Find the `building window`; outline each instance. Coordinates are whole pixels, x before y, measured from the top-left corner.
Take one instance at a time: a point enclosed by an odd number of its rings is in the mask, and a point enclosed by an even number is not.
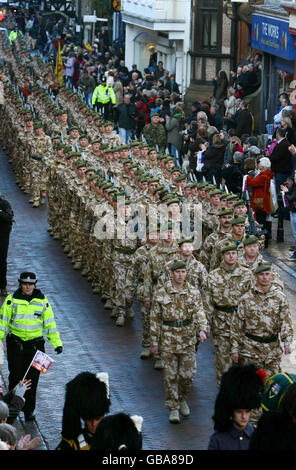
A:
[[[222,13],[221,8],[222,4],[222,0],[199,0],[197,3],[195,27],[195,50],[200,51],[219,52],[221,45],[220,37],[221,39],[222,29]]]

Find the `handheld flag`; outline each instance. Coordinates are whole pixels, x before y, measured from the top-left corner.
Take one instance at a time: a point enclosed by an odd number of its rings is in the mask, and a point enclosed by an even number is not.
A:
[[[25,379],[30,368],[33,367],[44,374],[46,374],[49,368],[54,361],[53,359],[44,352],[37,350],[32,360],[30,365],[27,370],[23,380]]]

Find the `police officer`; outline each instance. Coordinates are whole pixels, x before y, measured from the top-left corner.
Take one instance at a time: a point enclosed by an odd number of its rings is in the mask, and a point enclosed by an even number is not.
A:
[[[101,79],[101,83],[96,87],[93,93],[92,100],[92,105],[97,107],[99,112],[103,108],[104,118],[108,120],[110,109],[110,103],[115,106],[116,102],[116,97],[114,91],[112,87],[107,85],[105,75]]]
[[[35,274],[31,272],[24,272],[20,275],[19,282],[19,287],[14,293],[7,296],[0,310],[0,341],[3,341],[6,335],[7,354],[9,374],[9,389],[12,390],[19,381],[23,379],[37,350],[45,352],[44,345],[43,332],[45,332],[48,339],[52,344],[58,354],[62,353],[62,344],[59,333],[57,329],[52,309],[47,298],[40,290],[36,288],[37,279]],[[34,411],[36,400],[36,393],[39,376],[39,371],[31,367],[28,372],[27,377],[32,383],[31,389],[26,392],[25,396],[26,402],[23,410],[26,421],[31,421],[35,419]]]

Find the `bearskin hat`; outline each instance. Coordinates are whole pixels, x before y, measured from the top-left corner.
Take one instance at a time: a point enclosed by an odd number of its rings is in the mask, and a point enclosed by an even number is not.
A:
[[[253,363],[245,366],[231,366],[228,371],[224,373],[221,380],[221,384],[219,392],[216,398],[214,415],[213,417],[215,430],[221,432],[227,431],[231,426],[231,419],[234,409],[256,409],[260,407],[261,400],[264,390],[264,382],[266,378],[266,372],[259,369]]]
[[[107,416],[101,420],[97,427],[96,431],[92,440],[91,449],[89,450],[102,451],[113,451],[136,450],[142,450],[142,438],[141,429],[143,418],[139,416],[130,416],[124,413],[118,413],[118,414]]]
[[[110,405],[108,379],[108,374],[104,373],[100,374],[95,374],[88,372],[82,372],[75,377],[74,379],[67,383],[62,424],[62,434],[64,438],[69,439],[75,438],[82,432],[81,419],[85,420],[90,419],[98,418],[103,416],[109,412]]]

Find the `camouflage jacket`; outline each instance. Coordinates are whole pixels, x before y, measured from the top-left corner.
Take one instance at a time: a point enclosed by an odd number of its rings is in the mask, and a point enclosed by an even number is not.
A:
[[[279,339],[286,345],[291,344],[293,337],[293,329],[291,316],[288,301],[286,296],[280,289],[273,285],[267,293],[261,292],[255,284],[249,292],[248,292],[239,300],[237,312],[233,318],[230,330],[231,343],[232,353],[239,353],[247,357],[255,351],[260,354],[266,350],[270,349],[270,345],[274,346],[274,342],[268,343],[260,343],[249,338],[245,335],[247,334],[263,338],[269,338],[279,334]]]
[[[236,310],[239,300],[252,286],[253,274],[250,269],[240,266],[238,263],[233,271],[226,270],[222,262],[220,266],[209,273],[207,280],[206,288],[203,295],[203,302],[208,321],[214,333],[228,336],[232,319],[233,310]]]
[[[152,304],[150,318],[151,346],[158,346],[160,341],[162,351],[174,353],[186,353],[194,350],[197,339],[197,332],[208,330],[208,325],[204,311],[201,296],[198,290],[194,287],[185,282],[183,287],[180,291],[174,287],[171,281],[168,281],[160,288],[155,293]],[[177,322],[180,321],[187,322],[183,325],[177,326],[166,324],[166,322]]]
[[[167,144],[167,140],[166,133],[164,126],[161,124],[156,125],[158,126],[153,126],[152,124],[148,124],[144,127],[143,131],[143,135],[146,141],[149,146],[154,147],[158,146],[159,152],[163,153],[165,150]]]

